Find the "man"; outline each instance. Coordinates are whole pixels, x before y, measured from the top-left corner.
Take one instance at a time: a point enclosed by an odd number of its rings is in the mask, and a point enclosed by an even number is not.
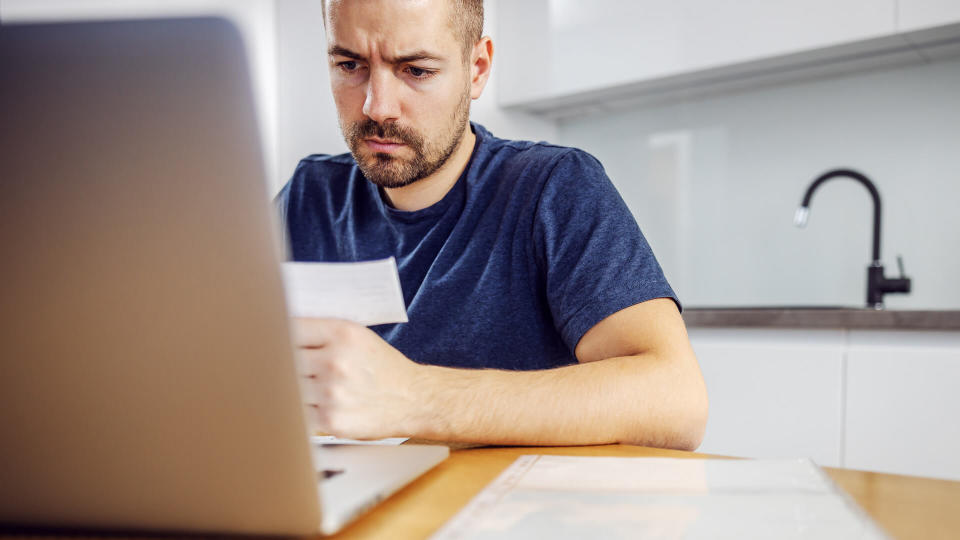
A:
[[[354,439],[399,436],[495,444],[570,445],[622,442],[694,450],[702,439],[707,413],[706,390],[674,296],[631,214],[595,159],[578,149],[498,139],[468,119],[470,100],[480,97],[490,73],[494,45],[482,36],[482,0],[331,0],[324,5],[331,86],[350,155],[306,157],[278,198],[295,261],[356,261],[396,256],[410,322],[368,329],[343,320],[297,319],[295,332],[303,376],[309,379],[311,418],[322,431]]]

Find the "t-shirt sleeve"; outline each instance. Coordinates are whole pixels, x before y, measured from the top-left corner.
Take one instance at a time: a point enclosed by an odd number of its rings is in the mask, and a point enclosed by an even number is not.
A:
[[[544,184],[534,219],[533,241],[538,263],[545,278],[546,295],[555,325],[572,352],[584,334],[601,320],[618,311],[644,301],[656,298],[672,298],[680,309],[680,304],[632,214],[597,160],[585,152],[573,149],[559,159]]]
[[[290,181],[277,193],[273,200],[273,203],[277,216],[281,234],[281,246],[286,257],[289,259],[291,252],[288,219],[288,210],[291,185],[292,181]]]

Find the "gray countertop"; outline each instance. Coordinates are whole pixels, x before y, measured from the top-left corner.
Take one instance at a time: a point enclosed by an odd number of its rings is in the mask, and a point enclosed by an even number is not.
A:
[[[960,310],[877,310],[849,307],[714,307],[703,308],[691,307],[683,309],[683,317],[688,327],[742,327],[765,328],[831,328],[921,330],[960,330]]]

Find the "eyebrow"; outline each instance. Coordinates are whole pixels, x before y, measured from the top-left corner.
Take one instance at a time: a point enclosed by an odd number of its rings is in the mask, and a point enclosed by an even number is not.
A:
[[[423,50],[419,50],[408,54],[392,58],[384,58],[388,63],[397,64],[426,60],[441,62],[445,60],[436,55]],[[365,57],[355,52],[341,46],[335,45],[329,48],[328,53],[331,56],[342,56],[357,60],[365,60]]]

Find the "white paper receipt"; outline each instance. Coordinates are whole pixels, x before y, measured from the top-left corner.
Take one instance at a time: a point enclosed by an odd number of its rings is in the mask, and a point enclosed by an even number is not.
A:
[[[381,260],[351,263],[321,263],[287,262],[283,264],[283,274],[288,306],[291,316],[298,317],[326,317],[347,319],[367,326],[408,321],[398,273],[394,257]]]
[[[317,446],[344,445],[368,445],[391,446],[401,445],[409,439],[404,437],[379,439],[373,440],[362,440],[342,438],[329,435],[310,436],[311,443]]]

